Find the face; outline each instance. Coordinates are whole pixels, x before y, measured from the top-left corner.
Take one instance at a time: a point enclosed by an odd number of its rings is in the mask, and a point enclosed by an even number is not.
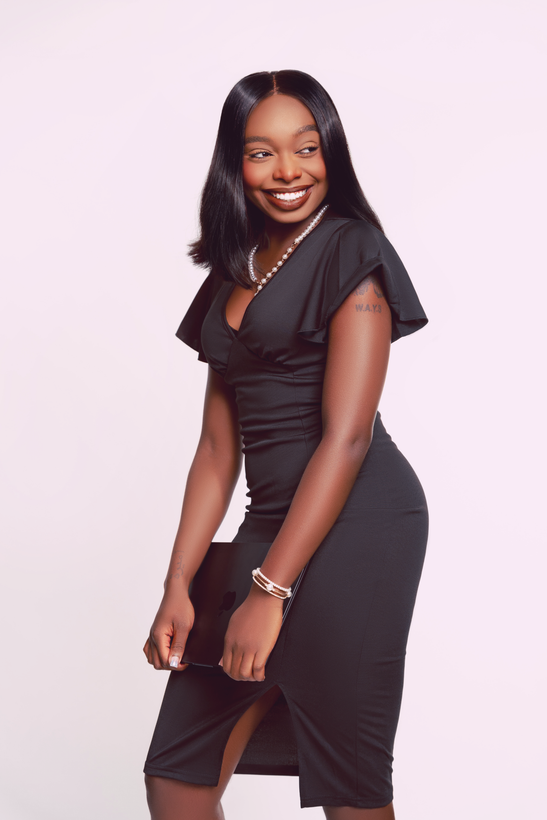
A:
[[[243,180],[246,197],[266,216],[277,222],[291,224],[305,220],[319,208],[328,191],[328,181],[317,126],[311,113],[298,99],[280,94],[269,97],[258,104],[249,117],[246,126],[243,165]]]

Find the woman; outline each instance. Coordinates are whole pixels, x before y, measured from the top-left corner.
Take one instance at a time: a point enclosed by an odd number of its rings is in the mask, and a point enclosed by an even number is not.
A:
[[[296,70],[248,75],[234,87],[224,104],[214,156],[202,197],[200,238],[192,248],[193,260],[211,270],[176,334],[209,364],[202,433],[188,479],[181,518],[161,605],[143,651],[156,669],[173,669],[145,768],[152,820],[210,820],[223,817],[220,798],[259,723],[238,771],[291,772],[290,736],[278,737],[283,715],[290,714],[289,731],[296,742],[302,806],[323,806],[328,820],[393,818],[391,778],[392,751],[401,698],[405,647],[427,540],[427,507],[419,481],[384,429],[377,410],[388,363],[390,342],[422,327],[427,320],[407,274],[363,194],[354,173],[340,119],[328,94],[313,78]],[[248,598],[231,617],[220,670],[207,671],[179,664],[194,615],[187,589],[228,507],[240,469],[243,449],[251,503],[234,541],[272,542],[260,572],[278,594],[269,594],[265,582],[251,583]],[[309,561],[308,571],[282,630],[280,625],[284,593]]]

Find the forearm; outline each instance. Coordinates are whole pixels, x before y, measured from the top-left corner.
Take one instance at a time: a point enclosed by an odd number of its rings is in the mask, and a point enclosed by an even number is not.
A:
[[[323,438],[305,470],[284,523],[264,562],[262,570],[266,576],[282,586],[292,584],[334,524],[343,509],[372,440],[374,422],[388,366],[391,335],[391,315],[377,280],[370,274],[336,311],[329,324],[329,339],[322,400]]]
[[[325,435],[305,470],[282,528],[274,541],[262,566],[262,570],[266,576],[282,586],[291,585],[329,531],[343,508],[367,451],[369,442],[361,433],[357,436],[339,437]],[[222,664],[225,672],[235,680],[248,680],[263,681],[265,677],[265,665],[278,637],[282,622],[283,601],[251,583],[249,594],[241,606],[232,615],[225,638]]]
[[[180,521],[165,582],[165,587],[176,587],[186,591],[204,557],[208,547],[225,515],[241,468],[241,453],[220,454],[205,446],[199,446],[189,472],[184,497]]]
[[[369,447],[370,439],[342,440],[326,436],[321,441],[305,470],[286,518],[263,563],[262,570],[266,576],[282,586],[290,586],[326,536],[341,512],[352,488]]]

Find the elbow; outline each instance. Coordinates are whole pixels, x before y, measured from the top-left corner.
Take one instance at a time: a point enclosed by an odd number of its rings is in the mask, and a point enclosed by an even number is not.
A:
[[[196,452],[195,461],[207,465],[207,468],[224,476],[229,476],[228,480],[232,483],[236,483],[241,469],[243,456],[241,451],[236,442],[218,441],[209,437],[202,437],[199,442]]]
[[[364,461],[370,447],[372,440],[372,435],[360,434],[362,435],[357,435],[351,439],[345,444],[351,454],[353,459],[360,464]]]
[[[364,460],[370,447],[372,440],[372,430],[361,429],[345,432],[344,434],[325,431],[322,441],[326,446],[331,447],[339,453],[344,459],[353,464],[360,466]]]

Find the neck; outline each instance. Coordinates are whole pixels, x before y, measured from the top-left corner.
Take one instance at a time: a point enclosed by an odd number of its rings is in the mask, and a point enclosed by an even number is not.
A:
[[[280,223],[266,217],[263,237],[260,243],[260,249],[270,249],[274,255],[281,255],[308,226],[319,211],[319,208],[305,219],[296,223]]]

